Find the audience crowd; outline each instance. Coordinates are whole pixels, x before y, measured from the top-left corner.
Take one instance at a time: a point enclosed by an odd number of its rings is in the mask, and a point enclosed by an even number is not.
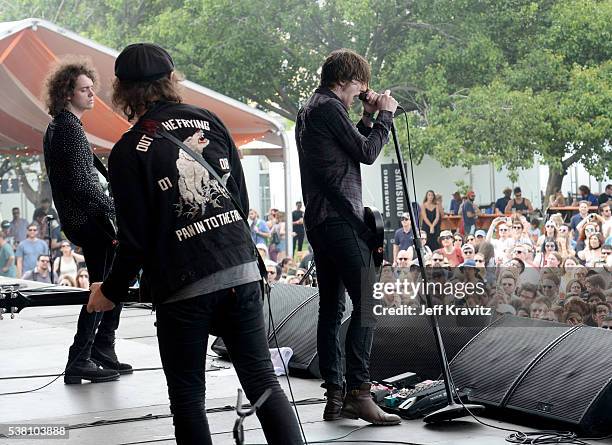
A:
[[[440,284],[479,283],[478,292],[443,294],[435,291],[446,288],[439,286],[430,294],[435,304],[451,304],[462,307],[488,306],[495,313],[543,319],[572,324],[580,323],[607,328],[612,324],[612,183],[597,197],[585,186],[579,187],[579,195],[569,203],[559,191],[547,200],[548,207],[574,206],[577,212],[573,215],[549,212],[546,218],[522,193],[520,187],[504,189],[503,196],[483,209],[475,204],[476,194],[472,191],[454,194],[446,212],[440,195],[429,189],[415,213],[423,259],[431,282]],[[2,221],[0,235],[0,275],[50,283],[52,270],[54,284],[85,288],[89,287],[89,278],[82,254],[63,237],[56,214],[49,201],[45,200],[35,212],[32,223],[22,218],[19,207],[12,209],[13,220]],[[298,201],[294,210],[289,214],[273,208],[262,218],[256,209],[249,209],[248,220],[252,237],[265,262],[270,282],[316,286],[316,271],[313,267],[313,255],[305,237],[302,203]],[[381,281],[407,280],[416,283],[421,280],[409,213],[402,213],[400,227],[395,231],[391,256],[384,264],[380,276]],[[384,306],[419,305],[424,303],[424,295],[401,294],[384,296]],[[293,219],[294,255],[286,255],[285,221],[289,215]],[[442,230],[442,222],[445,215],[461,216],[457,230]],[[483,214],[491,215],[488,230],[479,229],[478,219]]]
[[[432,209],[442,209],[442,202],[431,199],[435,192],[428,191],[423,202],[429,204],[429,211],[421,210],[418,223],[428,281],[441,285],[428,288],[435,304],[444,304],[462,307],[490,307],[493,314],[509,314],[573,324],[581,323],[606,328],[612,323],[612,183],[597,197],[592,194],[587,186],[581,186],[575,200],[567,202],[561,193],[557,193],[548,200],[548,207],[552,207],[545,218],[522,193],[520,187],[504,190],[502,197],[483,210],[474,205],[475,192],[469,190],[464,197],[458,192],[454,194],[447,214],[461,216],[461,221],[456,231],[442,230],[434,241],[431,235],[439,230],[432,223],[436,217]],[[380,281],[421,283],[421,278],[410,224],[410,214],[402,214],[401,227],[395,233],[392,258],[383,268]],[[424,294],[412,295],[404,293],[384,295],[383,306],[424,305]],[[477,291],[467,292],[444,293],[442,284],[463,288],[466,283],[472,283]],[[477,229],[476,222],[482,213],[491,214],[488,230]],[[555,213],[554,208],[569,205],[577,211],[574,215]]]
[[[89,289],[89,277],[83,255],[77,251],[81,249],[71,244],[62,234],[56,211],[52,208],[50,199],[42,199],[40,207],[34,210],[33,219],[30,223],[21,216],[21,210],[17,207],[12,209],[12,221],[5,220],[0,223],[0,276],[11,278],[17,278],[51,284]]]

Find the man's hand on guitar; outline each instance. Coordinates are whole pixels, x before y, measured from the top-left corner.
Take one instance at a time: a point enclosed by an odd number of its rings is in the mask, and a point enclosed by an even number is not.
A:
[[[101,282],[96,282],[91,284],[90,289],[91,292],[87,306],[88,313],[97,312],[102,312],[111,310],[115,307],[114,303],[105,297],[101,289]]]

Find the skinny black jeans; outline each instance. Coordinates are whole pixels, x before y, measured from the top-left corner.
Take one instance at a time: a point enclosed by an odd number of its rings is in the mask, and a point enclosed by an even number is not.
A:
[[[303,444],[295,415],[274,373],[266,337],[260,283],[255,282],[189,299],[157,306],[157,335],[162,363],[167,382],[176,440],[179,445],[191,445],[212,444],[209,427],[205,412],[205,357],[209,333],[220,336],[227,347],[242,387],[252,405],[269,387],[273,393],[256,413],[269,444]]]
[[[334,385],[340,387],[344,385],[339,329],[345,308],[345,289],[351,298],[353,309],[345,343],[346,369],[346,385],[348,390],[358,389],[362,383],[370,381],[369,367],[370,355],[376,321],[373,312],[374,301],[372,295],[372,288],[376,275],[368,247],[347,222],[341,218],[328,218],[325,222],[306,232],[313,249],[320,297],[317,336],[317,344],[320,371],[326,386]]]
[[[99,313],[88,313],[85,304],[81,309],[79,316],[73,344],[69,350],[68,365],[78,366],[90,358],[92,347],[107,347],[113,345],[115,341],[115,333],[118,328],[123,304],[117,304],[112,310]],[[88,243],[82,245],[83,252],[91,283],[103,281],[111,267],[114,256],[114,247],[108,237],[101,235],[98,239],[94,238]]]

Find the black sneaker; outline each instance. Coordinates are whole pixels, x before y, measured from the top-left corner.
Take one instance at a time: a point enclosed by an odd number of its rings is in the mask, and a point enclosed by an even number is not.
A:
[[[87,380],[93,383],[99,383],[113,381],[119,379],[119,374],[117,371],[110,369],[101,369],[92,360],[87,360],[87,361],[75,363],[71,367],[66,369],[64,379],[65,384],[81,384],[83,380]]]
[[[114,349],[114,345],[106,346],[101,346],[94,344],[91,351],[91,360],[96,364],[104,368],[104,369],[117,371],[121,375],[134,373],[131,365],[119,362]]]

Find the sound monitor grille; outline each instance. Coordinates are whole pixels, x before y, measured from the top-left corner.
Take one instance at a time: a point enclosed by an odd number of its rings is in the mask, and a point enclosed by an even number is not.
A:
[[[522,375],[536,356],[544,350],[560,336],[573,328],[569,326],[556,323],[547,323],[537,320],[515,317],[504,317],[493,324],[483,331],[458,354],[450,365],[454,383],[461,390],[466,392],[471,400],[499,407],[515,383],[518,377]]]
[[[606,330],[584,326],[573,332],[560,343],[549,350],[532,368],[508,400],[508,407],[524,411],[537,412],[544,416],[577,424],[582,422],[590,407],[596,405],[595,401],[599,396],[610,402],[612,373],[612,364],[607,358],[612,350],[612,333]],[[612,407],[608,402],[607,406],[598,405],[596,416],[605,415],[610,423],[612,416]]]

